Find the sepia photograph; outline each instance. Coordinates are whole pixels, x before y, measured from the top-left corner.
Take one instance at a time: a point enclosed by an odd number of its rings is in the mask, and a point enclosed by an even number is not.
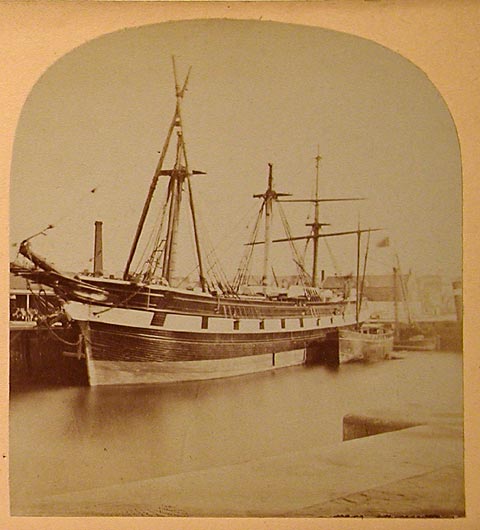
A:
[[[7,509],[12,518],[45,521],[51,518],[161,518],[166,521],[214,518],[247,523],[254,518],[290,522],[361,519],[466,522],[464,299],[463,201],[465,172],[456,114],[424,66],[385,42],[345,28],[258,16],[160,17],[95,29],[89,37],[70,42],[35,71],[16,116],[8,173],[9,198],[8,365],[6,372],[8,431]]]

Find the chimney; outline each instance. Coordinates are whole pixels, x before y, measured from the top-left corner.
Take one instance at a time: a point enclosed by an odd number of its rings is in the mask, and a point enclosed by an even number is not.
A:
[[[103,275],[103,252],[102,231],[102,227],[103,223],[100,221],[95,221],[95,230],[94,251],[94,255],[93,270],[94,276],[98,277]]]

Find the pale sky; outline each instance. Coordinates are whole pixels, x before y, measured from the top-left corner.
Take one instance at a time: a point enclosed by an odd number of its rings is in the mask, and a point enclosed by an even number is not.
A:
[[[183,107],[185,138],[191,167],[208,172],[192,181],[202,226],[213,244],[225,242],[217,251],[229,272],[234,272],[248,236],[246,226],[260,206],[251,195],[265,191],[269,162],[273,163],[276,190],[302,198],[312,195],[317,144],[321,155],[320,188],[322,197],[366,197],[366,202],[325,203],[320,220],[331,223],[330,231],[355,229],[360,218],[362,227],[384,227],[372,237],[370,273],[390,273],[393,252],[398,253],[403,268],[418,273],[443,273],[452,278],[461,274],[461,161],[455,126],[441,95],[421,70],[401,56],[373,42],[340,32],[269,22],[210,20],[164,23],[116,32],[87,43],[58,60],[38,81],[25,104],[17,129],[11,179],[11,243],[17,243],[51,224],[56,227],[32,241],[33,248],[67,272],[91,268],[94,220],[104,221],[104,268],[110,272],[123,270],[143,204],[175,105],[171,61],[175,54],[180,75],[193,68]],[[322,244],[321,265],[328,274],[353,272],[355,265],[355,238],[329,240],[334,259]],[[294,235],[306,234],[306,213],[297,205],[285,205]],[[279,274],[293,273],[286,246],[278,249],[274,264]],[[389,235],[393,247],[384,250],[372,248],[376,242]],[[165,181],[160,180],[157,197],[162,199]]]

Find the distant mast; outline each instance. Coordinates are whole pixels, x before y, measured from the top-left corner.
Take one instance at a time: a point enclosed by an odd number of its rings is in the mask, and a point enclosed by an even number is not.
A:
[[[319,220],[319,165],[321,158],[317,147],[316,166],[315,195],[314,200],[314,223],[307,223],[306,226],[312,226],[313,250],[312,281],[312,287],[318,287],[318,253],[319,237],[322,226],[329,226],[329,223],[321,223]]]
[[[355,303],[356,319],[356,323],[357,327],[359,326],[360,310],[360,262],[361,240],[361,235],[360,224],[359,222],[357,233],[357,244],[356,267],[356,288]]]
[[[308,241],[313,239],[313,258],[311,280],[311,287],[319,287],[318,273],[319,251],[319,242],[320,238],[342,235],[354,234],[358,231],[349,231],[325,234],[321,232],[322,227],[331,225],[328,223],[320,222],[320,202],[327,202],[350,201],[364,200],[361,198],[320,198],[319,187],[319,168],[322,158],[319,153],[319,149],[317,146],[317,154],[315,158],[316,163],[315,188],[315,194],[313,198],[307,199],[286,199],[279,202],[314,203],[314,221],[305,225],[311,227],[310,233],[306,236],[302,236],[275,240],[272,242],[281,242],[299,240],[304,239]]]

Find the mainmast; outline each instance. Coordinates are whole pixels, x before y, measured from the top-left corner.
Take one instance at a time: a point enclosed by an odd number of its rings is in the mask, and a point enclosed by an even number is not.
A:
[[[124,280],[128,280],[130,276],[130,267],[138,245],[157,184],[159,177],[164,175],[170,177],[168,185],[167,198],[168,220],[162,267],[162,276],[169,282],[173,279],[176,263],[178,232],[182,197],[185,181],[187,184],[187,191],[189,195],[189,203],[192,219],[200,281],[203,291],[206,291],[206,281],[204,275],[198,235],[197,224],[190,183],[190,176],[196,174],[204,174],[204,172],[189,170],[183,131],[181,104],[189,81],[190,69],[182,86],[178,83],[175,61],[172,57],[175,86],[176,104],[175,109],[159,159],[151,183],[123,275]],[[173,169],[162,169],[174,131],[176,131],[177,137],[176,154]]]
[[[319,163],[322,157],[317,153],[316,160],[316,174],[315,197],[311,199],[279,199],[280,196],[291,195],[278,193],[273,190],[272,165],[269,163],[269,177],[267,190],[264,194],[254,195],[255,198],[263,198],[264,202],[262,206],[265,210],[265,241],[254,241],[247,243],[247,247],[261,244],[265,245],[264,250],[264,268],[262,280],[265,294],[270,281],[270,267],[269,263],[270,255],[270,248],[272,243],[283,242],[291,242],[299,240],[308,240],[313,239],[314,245],[313,274],[311,282],[314,287],[318,286],[318,239],[323,238],[357,234],[358,249],[360,245],[360,237],[362,233],[366,232],[370,233],[381,229],[361,229],[338,232],[322,233],[321,228],[328,224],[319,222],[319,203],[324,202],[347,201],[364,200],[361,198],[335,198],[329,199],[319,198]],[[273,201],[279,202],[288,202],[315,203],[315,209],[314,222],[306,225],[311,227],[311,233],[305,236],[292,237],[292,236],[280,239],[272,239],[270,230],[272,209],[271,209]],[[359,259],[357,250],[357,280],[359,275]],[[357,319],[359,316],[359,307],[357,302]]]
[[[271,238],[271,227],[273,208],[273,201],[276,197],[273,188],[272,164],[269,164],[269,169],[268,186],[264,196],[265,220],[265,237],[264,260],[262,282],[262,284],[265,288],[271,285],[270,262]]]
[[[257,198],[261,198],[264,200],[263,207],[265,214],[265,226],[264,257],[262,283],[264,292],[266,295],[268,288],[271,284],[271,278],[270,255],[272,239],[271,231],[273,210],[273,202],[277,200],[279,196],[288,196],[291,194],[283,193],[277,193],[273,188],[273,165],[269,162],[269,172],[267,190],[262,194],[257,194],[252,197]]]

